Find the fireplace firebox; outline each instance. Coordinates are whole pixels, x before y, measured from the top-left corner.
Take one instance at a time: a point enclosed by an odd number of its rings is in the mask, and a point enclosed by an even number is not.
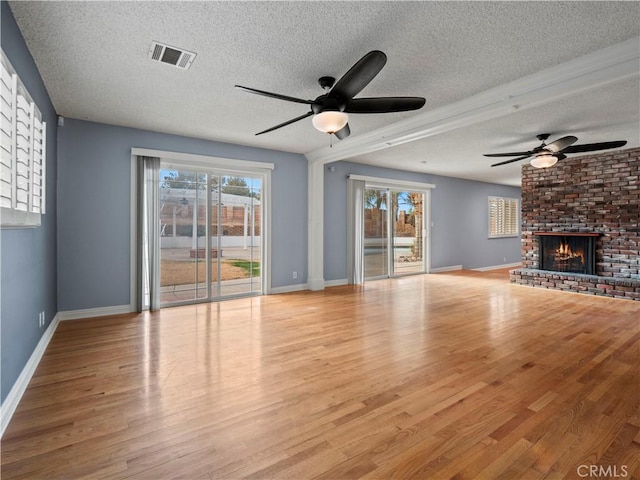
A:
[[[538,232],[534,234],[539,238],[539,269],[544,270],[562,272],[579,273],[593,275],[595,274],[595,261],[596,239],[599,234],[595,233],[549,232]]]

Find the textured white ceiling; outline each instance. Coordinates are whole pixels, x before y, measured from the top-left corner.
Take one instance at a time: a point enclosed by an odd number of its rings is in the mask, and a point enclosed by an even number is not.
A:
[[[322,93],[316,79],[325,75],[339,77],[366,52],[378,48],[388,55],[387,65],[360,96],[424,95],[428,102],[422,110],[440,107],[640,35],[640,2],[328,2],[40,2],[14,1],[9,4],[43,77],[56,110],[62,116],[305,154],[326,146],[329,139],[312,128],[310,118],[257,138],[254,133],[307,112],[307,107],[241,92],[232,87],[237,84],[303,98],[314,98]],[[584,143],[622,139],[638,147],[639,83],[637,78],[594,89],[554,103],[351,159],[360,162],[508,184],[519,183],[519,165],[490,169],[483,153],[537,146],[537,133],[574,134]],[[147,53],[153,40],[195,52],[198,56],[187,72],[148,60]],[[421,113],[411,112],[380,115],[351,115],[352,138]]]
[[[430,138],[351,158],[353,162],[373,164],[393,168],[451,176],[494,183],[519,184],[521,167],[527,161],[491,168],[490,165],[509,158],[484,158],[481,153],[490,153],[528,151],[542,143],[535,136],[540,133],[552,133],[547,143],[566,135],[575,135],[579,140],[576,144],[601,142],[615,140],[627,140],[629,145],[640,146],[640,125],[638,121],[640,105],[640,90],[637,77],[568,97],[551,105],[546,105],[514,113],[467,127],[450,131]],[[609,108],[610,101],[617,105],[616,109]]]

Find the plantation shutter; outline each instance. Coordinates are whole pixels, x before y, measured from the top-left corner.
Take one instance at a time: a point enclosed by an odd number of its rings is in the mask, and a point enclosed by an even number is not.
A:
[[[32,189],[31,193],[32,199],[32,212],[45,214],[45,181],[44,183],[46,165],[44,161],[45,155],[46,122],[42,122],[40,118],[34,117],[33,159],[32,164]]]
[[[33,147],[32,143],[33,137],[33,104],[29,104],[23,95],[17,94],[17,101],[16,132],[16,178],[14,183],[15,189],[16,199],[14,203],[14,208],[23,211],[30,211],[30,197],[31,165],[33,154]]]
[[[2,226],[36,226],[40,224],[40,214],[45,213],[46,124],[43,120],[41,113],[3,52],[2,53],[0,75],[0,205],[2,209]]]
[[[519,224],[519,203],[518,199],[499,197],[489,197],[488,201],[489,223],[489,237],[517,236]]]
[[[0,206],[6,208],[14,208],[14,200],[16,197],[14,191],[15,167],[15,124],[16,94],[17,76],[9,72],[6,67],[5,62],[1,62],[0,83]]]

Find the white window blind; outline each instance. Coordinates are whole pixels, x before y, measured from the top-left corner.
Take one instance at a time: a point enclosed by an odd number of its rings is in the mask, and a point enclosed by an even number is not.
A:
[[[0,74],[0,221],[1,227],[27,227],[40,225],[40,215],[45,213],[46,122],[43,122],[41,113],[4,53],[2,51]]]
[[[489,238],[518,236],[519,232],[519,200],[514,198],[507,198],[490,196],[488,199],[489,225]]]

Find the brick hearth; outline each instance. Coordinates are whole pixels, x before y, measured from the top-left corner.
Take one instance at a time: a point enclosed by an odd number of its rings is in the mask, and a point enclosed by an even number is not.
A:
[[[511,282],[520,284],[622,298],[640,300],[640,148],[608,153],[601,153],[564,159],[549,169],[536,169],[527,164],[522,169],[522,268],[511,272]],[[570,274],[538,270],[538,243],[535,232],[586,232],[599,234],[596,245],[596,268],[595,275]]]

